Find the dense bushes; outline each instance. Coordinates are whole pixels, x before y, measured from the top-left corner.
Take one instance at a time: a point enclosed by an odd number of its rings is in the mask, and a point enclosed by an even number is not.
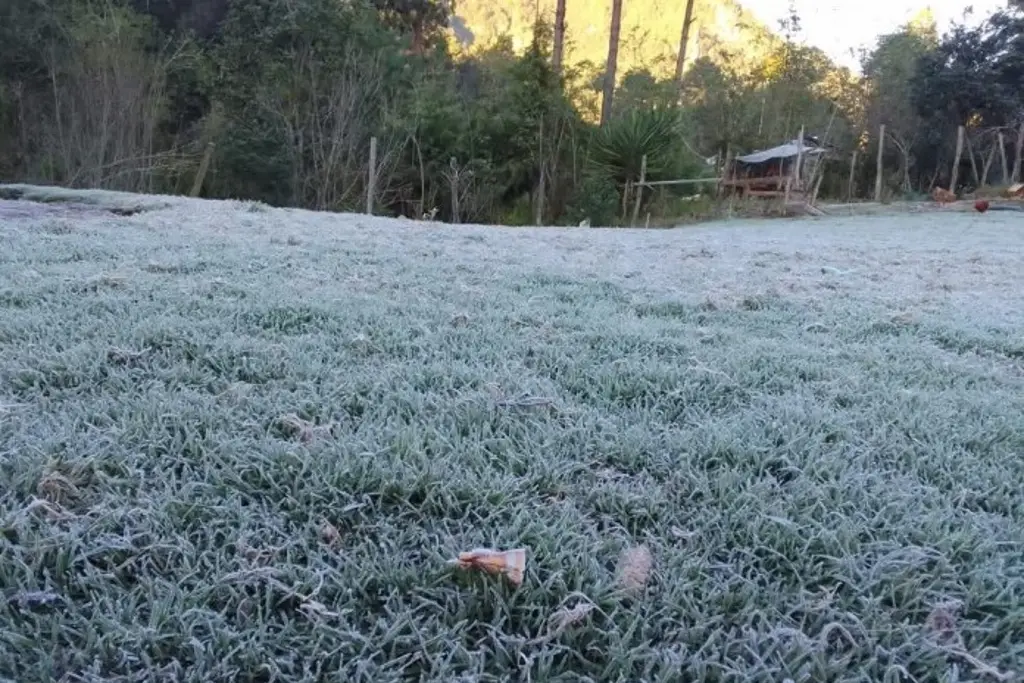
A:
[[[745,65],[732,54],[707,52],[690,69],[681,87],[636,69],[623,76],[609,125],[599,130],[592,123],[601,69],[586,63],[557,76],[550,66],[550,26],[537,22],[530,46],[515,52],[509,39],[455,57],[447,47],[445,10],[440,0],[218,0],[212,3],[123,0],[12,0],[0,7],[0,170],[5,179],[153,192],[183,192],[190,188],[205,149],[215,151],[203,194],[330,210],[362,209],[366,197],[371,137],[378,140],[376,208],[381,212],[465,221],[618,223],[624,220],[644,155],[647,179],[694,177],[713,171],[702,158],[774,143],[794,136],[800,126],[824,134],[843,152],[866,149],[864,133],[887,121],[894,149],[892,187],[921,188],[938,165],[948,165],[945,139],[965,115],[976,125],[1011,127],[1019,110],[1012,86],[1020,25],[1013,12],[1000,15],[986,30],[953,32],[944,41],[885,37],[867,63],[865,82],[831,65],[821,52],[797,45],[792,36],[773,41],[763,63]],[[823,191],[843,194],[847,185],[846,162],[830,164]],[[660,189],[655,209],[679,205],[674,199],[693,190]],[[935,102],[954,102],[954,109],[936,110]]]

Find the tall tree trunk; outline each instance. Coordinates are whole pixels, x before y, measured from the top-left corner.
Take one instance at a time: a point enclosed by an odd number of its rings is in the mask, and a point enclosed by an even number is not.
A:
[[[621,23],[622,0],[613,0],[608,54],[603,87],[603,95],[601,115],[601,125],[605,126],[611,119],[613,99],[616,81],[618,52]]]
[[[563,62],[564,50],[565,25],[566,7],[566,0],[557,0],[556,7],[556,12],[553,41],[553,68],[556,74],[561,75]]]
[[[675,75],[675,79],[679,90],[680,100],[682,96],[683,78],[686,55],[692,21],[692,16],[694,4],[694,0],[687,0],[678,54]]]

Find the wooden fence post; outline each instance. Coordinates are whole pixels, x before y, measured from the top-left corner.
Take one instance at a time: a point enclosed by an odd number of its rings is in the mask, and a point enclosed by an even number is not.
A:
[[[211,140],[207,146],[203,156],[190,193],[190,197],[198,197],[201,192],[205,178],[209,168],[214,150],[215,145]]]
[[[1018,134],[1015,149],[1015,153],[1014,168],[1011,177],[1011,182],[1015,183],[1019,182],[1021,172],[1022,158],[1022,152],[1024,152],[1024,123],[1021,123],[1018,130]]]
[[[542,119],[539,124],[538,145],[538,160],[539,176],[536,202],[534,208],[535,213],[534,220],[536,226],[541,226],[543,222],[545,197],[546,192],[545,171],[543,156],[543,148],[544,122]]]
[[[457,159],[451,156],[449,164],[451,171],[450,180],[450,184],[452,211],[452,223],[459,223],[461,219],[459,201],[459,192],[460,174],[457,165]]]
[[[370,143],[369,164],[366,205],[366,213],[372,215],[374,208],[374,199],[376,190],[377,170],[377,137],[371,137]]]
[[[885,137],[885,124],[881,124],[879,131],[878,151],[877,155],[876,166],[875,193],[875,202],[881,202],[883,179],[883,160]]]
[[[639,182],[636,187],[636,196],[631,221],[631,227],[635,227],[639,215],[647,169],[647,154],[642,156]]]
[[[1008,163],[1005,146],[1005,140],[1002,131],[999,131],[997,135],[1000,155],[1001,159],[1001,168],[1002,170],[1001,183],[1004,184],[1008,183],[1010,177],[1009,172]]]
[[[727,143],[724,162],[716,188],[716,198],[721,198],[725,190],[725,182],[731,178],[729,178],[731,171],[730,171],[732,164],[732,156],[731,143]]]
[[[847,191],[847,202],[852,201],[854,194],[855,172],[858,156],[858,150],[854,149],[851,159]]]
[[[956,187],[958,178],[959,168],[963,150],[965,133],[965,129],[962,125],[958,127],[956,148],[953,166],[951,172],[951,177],[949,191],[956,195]]]

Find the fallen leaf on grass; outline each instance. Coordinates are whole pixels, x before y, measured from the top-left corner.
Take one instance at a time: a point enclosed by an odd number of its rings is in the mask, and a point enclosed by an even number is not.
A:
[[[583,623],[591,613],[598,609],[595,603],[582,593],[572,593],[563,601],[563,605],[548,618],[548,630],[546,634],[532,640],[530,644],[539,644],[552,640],[560,635],[569,628]],[[571,598],[575,598],[576,602],[571,608],[564,604]]]
[[[320,528],[320,537],[323,543],[329,546],[335,546],[341,539],[341,535],[338,529],[328,521],[324,520]]]
[[[147,351],[136,351],[118,348],[112,348],[107,351],[107,358],[108,362],[118,365],[134,365],[147,355]]]
[[[1016,674],[1011,671],[1002,671],[984,662],[967,651],[958,627],[957,616],[963,605],[960,601],[954,600],[937,604],[930,613],[926,622],[926,627],[937,644],[950,655],[960,659],[972,667],[977,674],[990,677],[998,681],[1010,681],[1016,679]]]
[[[464,569],[474,569],[493,574],[504,574],[514,586],[522,585],[526,561],[526,549],[517,549],[506,551],[479,548],[458,554],[458,558],[451,562]]]
[[[50,471],[43,476],[37,485],[37,493],[39,497],[51,503],[61,505],[80,498],[80,489],[67,476],[55,471]]]
[[[643,591],[650,577],[653,566],[653,558],[649,550],[646,546],[641,545],[626,549],[620,559],[617,572],[620,585],[629,593],[639,593]]]
[[[926,623],[927,629],[936,641],[943,645],[954,645],[959,646],[963,645],[957,626],[957,615],[962,605],[958,602],[950,601],[937,604],[929,614]]]
[[[553,633],[557,634],[562,632],[571,626],[577,625],[583,622],[597,606],[593,602],[580,600],[572,608],[564,607],[553,613],[549,619],[549,624],[552,628]]]
[[[322,438],[327,438],[331,436],[334,427],[334,423],[319,425],[303,419],[293,413],[283,416],[278,419],[278,425],[290,436],[296,438],[303,443],[309,443]]]

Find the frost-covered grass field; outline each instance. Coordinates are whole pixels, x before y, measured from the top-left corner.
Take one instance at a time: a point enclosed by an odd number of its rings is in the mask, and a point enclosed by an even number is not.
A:
[[[92,194],[92,202],[150,209],[130,216],[7,203],[0,224],[0,679],[31,681],[842,681],[1019,680],[1024,654],[1024,220],[1004,213],[739,222],[672,231],[460,227],[272,209],[258,205]],[[523,586],[447,565],[459,552],[477,547],[528,548]],[[654,558],[642,590],[624,592],[618,558],[639,545]]]

